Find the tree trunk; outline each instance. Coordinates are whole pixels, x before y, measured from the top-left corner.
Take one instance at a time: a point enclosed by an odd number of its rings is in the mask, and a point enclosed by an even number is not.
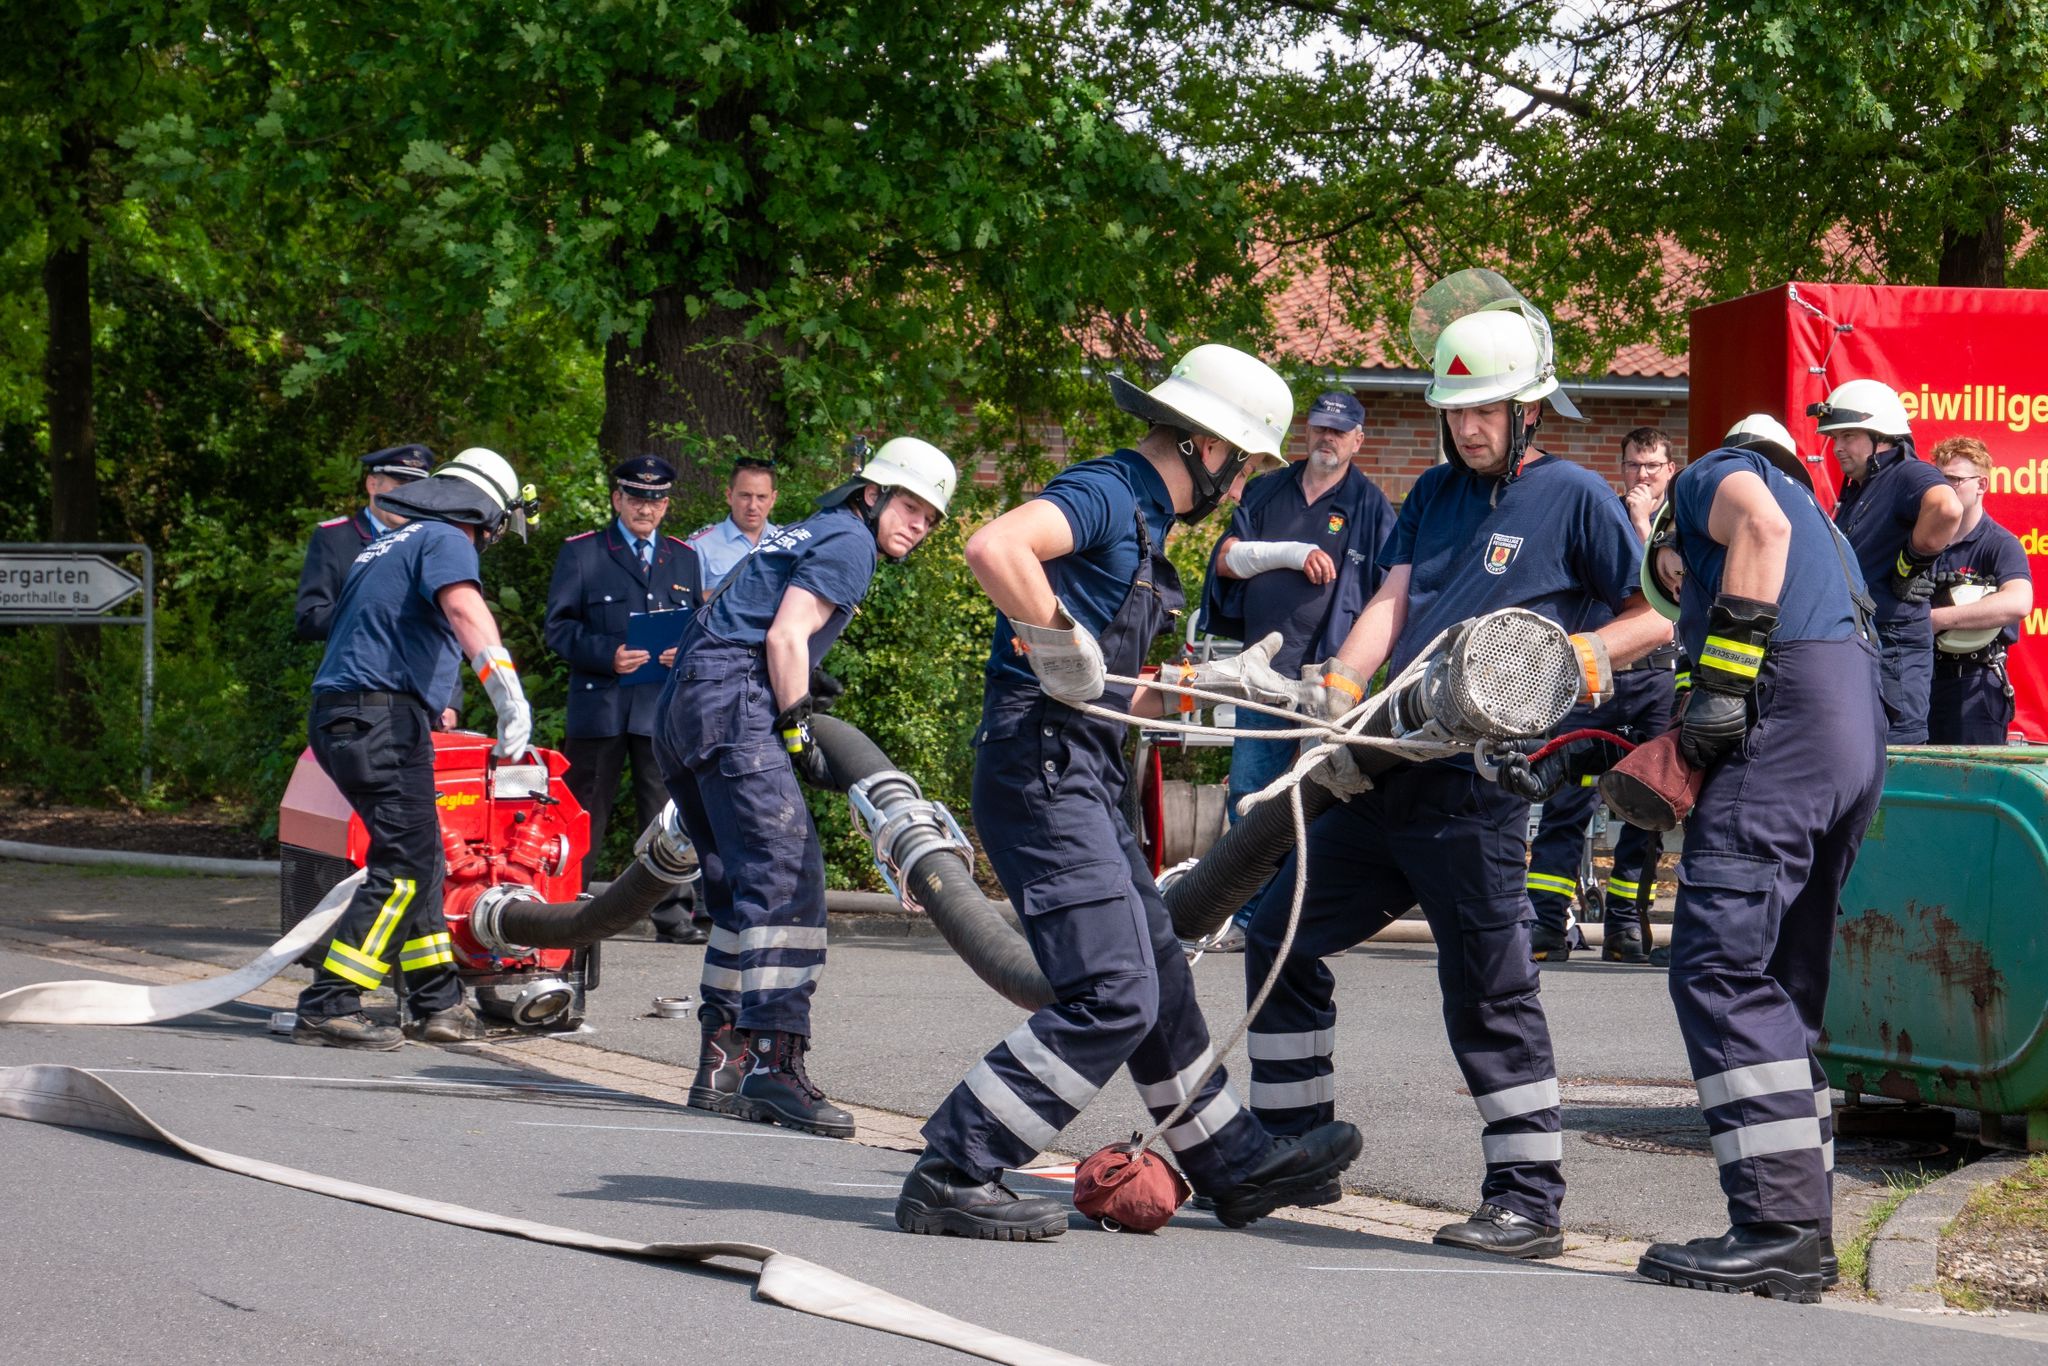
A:
[[[52,540],[94,542],[100,538],[93,402],[93,368],[89,241],[81,234],[66,242],[53,225],[52,246],[43,263],[42,281],[46,299],[48,333],[43,375],[47,405],[50,500],[49,534]],[[65,733],[61,738],[72,745],[91,745],[93,727],[83,668],[99,655],[99,631],[95,626],[73,626],[58,629],[55,686]],[[63,135],[63,171],[81,197],[91,157],[92,135],[89,127],[73,125]]]
[[[1962,229],[1950,224],[1943,229],[1942,251],[1936,283],[1940,286],[2005,288],[2006,277],[2005,211],[2002,206],[1995,209],[1987,221],[1974,229]]]
[[[685,312],[682,289],[671,287],[656,292],[641,344],[629,347],[626,337],[616,336],[607,343],[605,362],[605,410],[598,439],[608,463],[639,454],[657,454],[677,464],[682,487],[707,493],[722,487],[731,457],[742,452],[773,456],[786,437],[790,423],[779,399],[780,373],[767,338],[746,339],[742,313],[710,306],[693,319]],[[751,282],[735,282],[736,289],[749,290]]]

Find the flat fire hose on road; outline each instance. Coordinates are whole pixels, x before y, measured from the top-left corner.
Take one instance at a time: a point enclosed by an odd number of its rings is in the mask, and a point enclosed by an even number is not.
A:
[[[813,1315],[928,1342],[993,1361],[1024,1366],[1098,1366],[1087,1359],[965,1322],[765,1245],[740,1242],[644,1243],[539,1223],[342,1180],[193,1144],[162,1128],[114,1088],[85,1070],[59,1065],[0,1067],[0,1116],[151,1141],[212,1168],[303,1191],[456,1226],[590,1252],[695,1264],[726,1258],[759,1263],[755,1294],[760,1299]]]

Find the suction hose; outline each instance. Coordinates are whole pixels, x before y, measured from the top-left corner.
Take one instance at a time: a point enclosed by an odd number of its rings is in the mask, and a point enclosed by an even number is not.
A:
[[[506,956],[518,956],[537,948],[573,949],[587,946],[631,928],[683,884],[698,876],[697,858],[672,804],[641,835],[634,860],[601,894],[569,903],[545,903],[535,890],[522,884],[498,884],[481,896],[470,914],[471,930],[482,945]]]
[[[1024,1010],[1036,1010],[1056,999],[1018,928],[981,893],[972,876],[972,849],[945,806],[925,799],[917,781],[894,767],[886,754],[858,729],[829,715],[812,718],[812,735],[830,763],[835,783],[847,791],[856,825],[874,849],[878,869],[890,888],[907,907],[924,911],[959,957],[992,989]]]

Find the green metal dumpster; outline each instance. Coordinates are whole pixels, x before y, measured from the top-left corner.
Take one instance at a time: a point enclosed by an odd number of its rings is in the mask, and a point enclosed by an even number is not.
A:
[[[2000,1114],[2026,1115],[2029,1148],[2048,1149],[2048,747],[1962,749],[1903,747],[1890,749],[1884,798],[1845,889],[1819,1055],[1830,1079],[1853,1100],[1865,1093]]]

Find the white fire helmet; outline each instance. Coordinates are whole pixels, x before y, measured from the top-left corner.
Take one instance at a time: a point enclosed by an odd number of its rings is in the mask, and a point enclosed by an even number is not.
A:
[[[915,437],[897,437],[885,442],[864,465],[857,476],[860,480],[883,487],[903,489],[928,503],[942,516],[946,514],[957,483],[957,473],[953,462],[935,445]]]
[[[1808,414],[1819,419],[1818,431],[1825,434],[1848,430],[1863,430],[1881,438],[1910,438],[1910,423],[1898,393],[1890,386],[1871,378],[1847,381],[1831,392],[1825,402],[1809,406]]]
[[[1561,416],[1579,421],[1582,415],[1558,386],[1550,327],[1545,316],[1497,272],[1470,268],[1439,281],[1418,299],[1410,317],[1410,338],[1419,356],[1429,359],[1433,379],[1424,396],[1427,403],[1439,409],[1462,409],[1506,401],[1529,403],[1547,399]]]
[[[1285,467],[1284,448],[1295,409],[1291,391],[1280,375],[1258,358],[1224,344],[1201,344],[1185,354],[1164,380],[1147,392],[1115,374],[1108,378],[1117,407],[1150,423],[1184,429],[1220,438],[1272,468]]]
[[[1952,628],[1938,634],[1935,639],[1936,648],[1943,653],[1967,655],[1984,649],[1999,637],[2003,627],[1993,627],[1978,629]],[[1962,606],[1977,602],[1995,591],[1990,585],[1972,582],[1956,584],[1948,590],[1949,605]]]
[[[1731,427],[1724,438],[1724,444],[1729,447],[1754,451],[1765,456],[1776,467],[1790,476],[1809,491],[1813,490],[1813,478],[1804,461],[1800,459],[1795,442],[1787,429],[1776,418],[1764,413],[1753,413],[1741,419]]]

